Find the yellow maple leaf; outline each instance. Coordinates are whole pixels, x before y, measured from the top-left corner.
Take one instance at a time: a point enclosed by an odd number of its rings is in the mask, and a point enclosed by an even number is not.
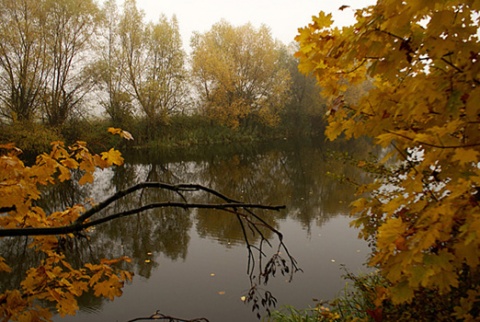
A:
[[[332,141],[336,139],[342,132],[344,128],[342,122],[337,121],[333,121],[329,123],[325,132],[325,133],[330,141]]]
[[[88,291],[88,283],[83,281],[76,281],[72,284],[72,288],[70,290],[74,295],[79,296],[83,294],[84,292]]]
[[[107,152],[103,152],[101,153],[102,157],[102,159],[107,161],[109,164],[122,165],[124,160],[119,151],[112,148]]]
[[[118,128],[109,127],[107,131],[112,134],[120,134],[121,130],[122,129]]]
[[[83,185],[87,183],[93,183],[94,179],[93,175],[89,172],[87,172],[79,179],[78,183],[81,185]]]
[[[0,257],[0,272],[11,272],[11,268],[5,263],[5,259],[2,257]]]
[[[413,297],[414,293],[413,289],[409,287],[408,282],[404,281],[401,282],[393,286],[391,289],[392,303],[397,304],[405,302],[410,302]]]
[[[453,157],[452,156],[452,161],[458,161],[461,166],[465,165],[466,164],[474,163],[478,162],[479,158],[479,152],[473,149],[469,149],[459,148],[455,150],[455,153]]]
[[[79,309],[77,301],[72,294],[68,293],[65,293],[65,294],[57,304],[57,308],[60,315],[63,317],[66,315],[75,315],[77,310]]]
[[[53,299],[58,302],[60,302],[62,299],[61,295],[63,294],[63,291],[62,293],[60,289],[60,293],[61,292],[60,294],[56,289],[48,289],[48,292]]]
[[[394,247],[394,243],[398,237],[405,233],[407,229],[407,224],[403,222],[401,218],[390,218],[385,221],[385,223],[379,227],[378,232],[378,241],[379,247],[384,247],[388,250],[388,246],[393,245]]]
[[[59,166],[58,169],[60,170],[60,174],[59,177],[58,177],[61,182],[63,182],[70,179],[71,175],[70,171],[67,167],[63,166]]]
[[[109,298],[111,300],[113,300],[115,296],[119,296],[123,293],[122,292],[121,288],[123,287],[123,283],[119,282],[117,277],[114,274],[109,280],[101,281],[103,282],[98,282],[94,287],[94,295],[98,297],[101,296]]]
[[[133,137],[131,133],[127,131],[123,130],[120,128],[116,128],[110,127],[109,129],[108,127],[108,132],[115,135],[119,135],[119,136],[128,140],[133,140]]]
[[[75,159],[71,158],[67,158],[65,159],[60,161],[62,165],[63,165],[68,168],[73,169],[74,169],[78,168],[79,164]]]
[[[333,23],[332,16],[332,14],[324,14],[326,13],[322,11],[317,15],[319,16],[312,16],[312,20],[314,24],[314,28],[321,29],[330,27]]]

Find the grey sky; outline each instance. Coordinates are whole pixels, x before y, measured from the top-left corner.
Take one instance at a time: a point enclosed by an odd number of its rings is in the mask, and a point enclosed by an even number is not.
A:
[[[299,27],[306,26],[311,20],[311,15],[317,15],[320,11],[331,12],[339,25],[350,24],[353,20],[353,8],[358,9],[374,3],[376,0],[294,0],[242,0],[238,1],[220,0],[137,0],[137,6],[144,11],[148,20],[156,21],[161,13],[171,17],[174,13],[177,17],[185,48],[189,48],[190,38],[194,31],[204,32],[210,29],[213,24],[223,19],[235,25],[242,25],[249,22],[258,27],[263,23],[271,29],[273,37],[287,44],[293,41]],[[344,4],[351,7],[341,11],[337,9]]]

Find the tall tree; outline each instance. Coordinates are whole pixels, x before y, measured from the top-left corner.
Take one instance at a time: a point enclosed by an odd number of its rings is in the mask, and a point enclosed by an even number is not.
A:
[[[104,3],[103,12],[103,16],[101,37],[98,50],[99,56],[93,71],[101,91],[106,93],[106,95],[100,95],[100,104],[104,107],[114,126],[128,128],[130,120],[134,112],[134,108],[131,95],[127,91],[126,62],[126,58],[123,54],[120,40],[119,27],[120,14],[115,0],[109,0]]]
[[[177,19],[174,15],[169,21],[166,16],[162,15],[156,24],[151,23],[147,25],[146,34],[146,40],[147,54],[151,59],[147,61],[147,70],[143,88],[144,96],[148,97],[151,101],[157,101],[158,108],[155,110],[146,111],[148,115],[160,114],[160,118],[170,114],[175,111],[179,111],[184,108],[185,98],[187,93],[186,88],[185,54],[182,48],[182,43]]]
[[[30,121],[38,110],[40,106],[39,98],[41,97],[48,70],[45,60],[46,56],[46,44],[43,40],[42,33],[44,29],[45,19],[42,14],[43,8],[41,1],[23,0],[19,1],[9,0],[1,0],[0,5],[0,98],[1,104],[0,109],[2,116],[8,119],[17,119],[21,121]]]
[[[268,28],[264,26],[256,29],[250,23],[236,28],[224,20],[212,26],[210,30],[204,33],[196,33],[192,39],[192,74],[194,85],[198,91],[204,113],[211,118],[229,126],[236,127],[243,121],[256,118],[262,122],[271,125],[277,124],[279,120],[279,111],[284,107],[289,86],[289,77],[288,70],[280,65],[280,44],[273,39]]]
[[[137,9],[135,0],[125,0],[124,11],[119,24],[119,28],[122,50],[126,63],[126,73],[130,91],[141,109],[146,115],[150,128],[153,132],[157,125],[166,123],[168,117],[174,112],[183,108],[187,91],[185,79],[186,72],[184,64],[185,60],[185,54],[183,50],[178,24],[175,16],[169,21],[163,14],[157,23],[143,24],[143,13]]]
[[[48,123],[53,126],[61,126],[79,106],[80,102],[91,86],[90,74],[84,71],[88,65],[92,47],[91,43],[94,39],[95,32],[99,22],[100,12],[94,1],[90,0],[46,0],[45,5],[46,22],[45,24],[44,35],[46,42],[46,54],[48,58],[49,74],[42,103]]]
[[[360,191],[372,191],[371,197],[358,199],[353,205],[357,218],[355,225],[362,227],[362,236],[370,240],[374,248],[369,264],[379,268],[387,287],[377,287],[375,304],[380,315],[386,301],[398,305],[409,303],[434,306],[434,310],[401,310],[405,314],[394,320],[459,320],[472,321],[478,318],[480,310],[480,240],[478,236],[480,224],[480,132],[478,126],[480,122],[480,58],[480,46],[478,30],[480,11],[480,1],[444,1],[382,0],[371,6],[356,12],[356,24],[340,29],[332,27],[332,16],[321,12],[308,27],[301,29],[297,39],[300,44],[299,57],[301,70],[315,75],[330,106],[326,135],[333,140],[343,133],[347,138],[367,135],[375,138],[377,143],[393,150],[388,156],[403,160],[390,170],[386,164],[377,165],[377,170],[385,175]],[[373,88],[356,102],[348,102],[343,99],[348,84],[362,83],[368,79],[373,80]]]

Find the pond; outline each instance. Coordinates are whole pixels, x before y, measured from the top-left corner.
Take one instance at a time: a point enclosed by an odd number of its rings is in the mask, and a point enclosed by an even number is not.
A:
[[[60,187],[50,198],[48,207],[53,209],[91,198],[100,201],[118,191],[143,181],[159,181],[172,184],[193,183],[204,185],[232,198],[250,203],[270,205],[285,205],[286,209],[277,212],[264,210],[260,215],[271,225],[283,233],[285,245],[302,270],[293,274],[292,280],[279,272],[265,285],[260,285],[261,290],[270,292],[277,300],[277,308],[287,304],[302,308],[316,305],[315,300],[328,300],[339,294],[345,285],[343,265],[353,273],[366,272],[364,264],[369,250],[365,242],[357,239],[358,232],[349,227],[348,204],[354,199],[354,186],[340,182],[339,177],[344,176],[360,181],[367,180],[356,168],[339,158],[338,154],[366,154],[366,142],[349,142],[329,144],[320,139],[309,141],[285,141],[254,145],[217,146],[195,150],[136,152],[125,155],[126,163],[123,167],[97,172],[95,185],[80,187],[70,184]],[[135,275],[132,283],[125,285],[122,296],[111,301],[88,295],[80,299],[80,310],[76,316],[62,318],[56,315],[54,321],[128,321],[136,318],[149,316],[156,312],[185,319],[205,317],[211,322],[222,321],[258,321],[251,304],[242,302],[251,285],[248,269],[248,252],[242,230],[236,217],[229,213],[203,209],[154,209],[97,226],[91,234],[91,238],[79,258],[94,260],[105,257],[129,256],[132,260],[129,268]],[[156,200],[175,199],[175,194],[149,189],[118,201],[110,211],[120,211]],[[266,254],[274,253],[278,242],[276,235],[266,233],[274,248],[263,245]],[[193,197],[201,201],[204,196],[198,194]],[[252,237],[257,243],[260,239],[258,235]],[[265,313],[260,306],[261,315]]]

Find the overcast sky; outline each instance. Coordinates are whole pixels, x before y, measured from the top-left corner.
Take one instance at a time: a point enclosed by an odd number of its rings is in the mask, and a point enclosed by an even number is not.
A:
[[[307,25],[311,20],[312,15],[317,15],[320,11],[331,12],[334,16],[336,22],[340,25],[350,24],[353,20],[353,10],[375,3],[375,0],[137,0],[137,6],[145,12],[147,20],[156,21],[161,13],[171,17],[174,13],[177,17],[185,48],[189,48],[191,35],[195,31],[204,32],[210,29],[212,25],[223,19],[236,26],[245,24],[249,22],[258,28],[262,23],[270,27],[273,37],[288,45],[297,34],[297,29]],[[339,12],[338,7],[349,4],[350,8]]]

